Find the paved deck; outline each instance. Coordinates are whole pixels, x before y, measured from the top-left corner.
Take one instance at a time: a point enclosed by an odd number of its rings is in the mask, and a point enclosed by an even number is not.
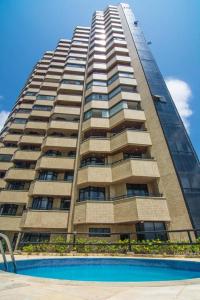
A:
[[[60,280],[36,278],[27,276],[13,274],[4,272],[0,272],[0,300],[37,300],[41,299],[54,300],[127,300],[200,300],[200,281],[199,279],[191,281],[177,282],[168,283],[164,282],[160,284],[158,283],[126,283],[122,284],[118,283],[113,284],[111,283],[94,283],[96,282],[89,283],[85,282],[65,281]],[[23,256],[17,256],[17,259],[26,259],[27,257]],[[28,256],[29,260],[31,258],[40,258],[37,256]]]

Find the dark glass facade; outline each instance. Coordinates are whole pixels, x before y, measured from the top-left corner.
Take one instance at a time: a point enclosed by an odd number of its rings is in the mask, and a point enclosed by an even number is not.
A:
[[[199,161],[182,121],[178,113],[164,80],[154,59],[149,48],[142,32],[131,10],[128,5],[122,4],[123,11],[130,29],[132,36],[147,82],[154,101],[154,105],[167,143],[182,191],[192,224],[194,228],[199,229],[200,227],[200,166]]]

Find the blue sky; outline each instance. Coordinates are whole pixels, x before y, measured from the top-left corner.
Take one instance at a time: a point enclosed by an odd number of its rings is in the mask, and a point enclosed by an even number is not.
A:
[[[46,50],[53,50],[60,38],[71,38],[74,27],[77,25],[89,26],[92,14],[96,10],[102,10],[109,4],[116,4],[117,1],[97,0],[0,0],[0,34],[1,38],[0,57],[0,126],[7,111],[10,111],[18,95],[34,65]],[[194,146],[199,156],[200,154],[200,135],[199,131],[200,111],[200,57],[199,53],[200,45],[200,20],[199,16],[200,6],[200,0],[136,0],[132,1],[123,1],[130,4],[145,34],[146,39],[152,41],[151,49],[164,77],[168,79],[168,85],[187,126]]]

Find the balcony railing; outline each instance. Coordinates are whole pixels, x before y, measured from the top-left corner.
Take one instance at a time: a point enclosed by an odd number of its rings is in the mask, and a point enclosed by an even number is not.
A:
[[[77,198],[77,202],[90,201],[114,201],[123,199],[134,198],[136,197],[141,198],[139,197],[146,198],[159,198],[163,197],[163,194],[161,193],[148,193],[140,194],[134,193],[132,194],[126,194],[118,196],[112,197],[105,197],[99,196],[90,197],[86,197],[82,199]]]

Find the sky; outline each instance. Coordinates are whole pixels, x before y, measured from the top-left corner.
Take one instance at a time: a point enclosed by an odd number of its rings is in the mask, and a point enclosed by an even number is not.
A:
[[[0,35],[1,39],[0,56],[0,129],[4,122],[27,78],[35,64],[41,57],[45,51],[54,49],[60,38],[71,38],[75,26],[79,25],[86,26],[90,26],[92,14],[95,10],[104,10],[108,4],[116,4],[120,2],[109,0],[0,0]],[[122,2],[129,3],[144,33],[147,40],[152,42],[150,47],[182,118],[199,157],[200,155],[200,51],[200,0],[130,0]]]

